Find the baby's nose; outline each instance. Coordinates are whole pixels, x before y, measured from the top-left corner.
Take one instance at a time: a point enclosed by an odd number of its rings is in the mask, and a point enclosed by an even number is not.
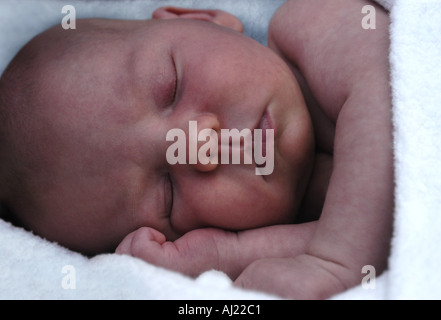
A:
[[[204,172],[209,172],[215,170],[219,164],[219,147],[218,142],[220,138],[219,134],[220,130],[220,124],[216,115],[212,114],[201,114],[196,120],[191,122],[189,126],[189,151],[189,164],[199,171]]]

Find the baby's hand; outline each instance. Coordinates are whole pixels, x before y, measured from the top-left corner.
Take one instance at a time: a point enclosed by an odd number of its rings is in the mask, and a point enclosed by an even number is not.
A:
[[[186,274],[190,276],[197,276],[203,272],[212,269],[223,270],[219,257],[219,249],[217,245],[222,238],[229,237],[231,233],[222,230],[211,228],[192,230],[174,242],[167,241],[164,235],[157,230],[147,227],[142,227],[126,236],[116,249],[116,254],[125,254],[137,257],[147,262]]]
[[[293,257],[303,253],[316,228],[316,221],[297,225],[280,225],[248,230],[236,233],[214,228],[197,229],[189,232],[173,242],[167,241],[163,234],[154,229],[146,227],[141,228],[131,233],[125,237],[116,250],[117,254],[127,254],[142,259],[147,262],[183,273],[192,276],[197,276],[207,270],[215,269],[223,271],[233,279],[237,278],[247,266],[258,259],[273,257]]]

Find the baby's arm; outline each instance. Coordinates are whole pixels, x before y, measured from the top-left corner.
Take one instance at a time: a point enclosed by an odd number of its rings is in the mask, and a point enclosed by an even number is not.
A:
[[[207,270],[214,269],[221,270],[234,279],[251,263],[262,258],[282,258],[300,254],[305,252],[307,242],[311,239],[316,226],[316,222],[297,225],[279,225],[237,232],[231,232],[213,228],[197,229],[189,232],[173,242],[166,240],[163,234],[151,228],[145,227],[139,229],[126,236],[115,251],[119,254],[128,254],[142,259],[150,263],[180,272],[192,276],[196,276]]]
[[[272,21],[274,40],[277,50],[302,73],[314,97],[325,114],[335,124],[334,167],[321,217],[315,234],[305,254],[286,259],[267,259],[254,262],[235,280],[238,286],[269,291],[291,298],[325,298],[360,283],[363,277],[362,268],[366,265],[375,266],[378,275],[386,266],[391,232],[393,205],[393,170],[391,110],[388,62],[388,16],[377,6],[377,30],[364,30],[361,26],[361,7],[373,2],[345,0],[322,1],[318,0],[302,1],[288,1],[276,15],[277,21]]]

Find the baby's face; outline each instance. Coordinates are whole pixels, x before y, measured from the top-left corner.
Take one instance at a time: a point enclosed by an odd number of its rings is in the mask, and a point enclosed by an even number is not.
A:
[[[238,230],[273,224],[292,222],[308,179],[313,146],[310,120],[298,87],[289,69],[273,52],[241,34],[207,22],[185,20],[119,21],[78,21],[77,30],[59,31],[69,38],[69,33],[111,27],[114,31],[104,32],[98,37],[87,36],[70,51],[68,47],[61,58],[53,59],[40,71],[39,87],[45,90],[39,101],[44,107],[35,118],[41,120],[43,130],[35,132],[36,138],[45,140],[42,164],[47,167],[35,180],[34,200],[28,211],[36,213],[24,222],[39,234],[77,250],[95,252],[113,248],[130,232],[142,226],[152,227],[164,233],[170,241],[189,231],[201,227],[216,227]],[[274,129],[274,172],[266,176],[256,175],[255,164],[221,164],[214,166],[183,164],[169,165],[165,153],[172,142],[166,140],[167,131],[175,128],[182,129],[188,136],[189,120],[197,121],[198,129],[256,129],[265,114]]]

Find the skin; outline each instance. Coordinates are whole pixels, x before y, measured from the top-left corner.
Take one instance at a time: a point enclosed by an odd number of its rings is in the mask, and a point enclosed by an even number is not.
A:
[[[20,191],[4,196],[4,203],[15,211],[21,223],[38,234],[75,250],[90,254],[114,250],[124,237],[139,228],[148,227],[159,232],[172,241],[192,230],[207,227],[242,230],[277,224],[293,222],[307,185],[312,168],[314,147],[311,121],[299,87],[288,67],[275,53],[234,30],[242,27],[233,16],[215,11],[194,18],[190,12],[167,10],[186,18],[169,20],[165,17],[149,21],[79,20],[74,38],[67,41],[66,31],[56,26],[32,40],[26,50],[41,53],[37,58],[34,89],[39,95],[30,97],[32,108],[25,109],[27,129],[17,133],[15,148],[17,166],[26,173]],[[170,165],[164,156],[170,143],[164,138],[170,129],[179,128],[188,134],[189,120],[198,121],[198,129],[255,129],[266,112],[275,128],[274,172],[268,176],[255,175],[256,165]],[[49,46],[53,48],[51,56],[44,49]],[[228,23],[231,29],[218,25]],[[216,23],[207,22],[208,17]]]
[[[289,1],[277,12],[271,23],[270,32],[271,46],[285,57],[303,84],[305,96],[310,96],[310,110],[316,108],[322,111],[331,127],[335,126],[334,152],[334,166],[322,213],[315,233],[304,254],[288,259],[270,259],[257,261],[248,267],[235,282],[240,286],[271,291],[292,298],[325,298],[360,283],[363,276],[361,270],[364,265],[374,265],[378,274],[386,268],[392,225],[393,199],[393,154],[388,54],[389,50],[388,28],[389,19],[385,12],[376,5],[377,29],[372,32],[360,28],[362,6],[373,3],[365,1],[338,0],[331,3],[317,0],[307,2],[301,1]],[[273,278],[263,276],[268,270],[272,270]],[[293,31],[301,28],[309,31],[301,33]],[[317,121],[324,123],[324,117],[318,117]]]
[[[116,253],[129,254],[153,263],[194,276],[211,268],[223,270],[233,278],[237,286],[269,292],[288,298],[299,299],[320,299],[328,297],[360,283],[363,265],[374,265],[378,274],[386,268],[393,210],[393,169],[390,89],[388,74],[388,16],[377,6],[377,30],[368,32],[360,27],[362,6],[373,3],[365,1],[339,0],[324,2],[319,0],[291,1],[285,3],[276,13],[271,22],[269,32],[269,47],[283,58],[300,85],[312,119],[317,145],[313,171],[306,192],[300,214],[305,221],[312,216],[308,211],[320,210],[321,218],[317,221],[292,225],[276,225],[235,232],[212,228],[203,228],[199,225],[175,240],[160,226],[141,223],[119,243]],[[287,81],[274,83],[286,67],[277,68],[277,76],[272,77],[271,67],[259,80],[259,87],[269,78],[267,90],[254,90],[247,86],[254,80],[243,70],[237,74],[241,90],[223,91],[222,96],[210,95],[190,83],[185,86],[198,94],[180,97],[190,109],[197,112],[203,110],[204,117],[208,109],[218,97],[222,102],[215,113],[220,121],[236,127],[247,126],[255,108],[262,112],[259,101],[270,99],[260,95],[285,87]],[[276,169],[285,168],[283,160],[295,158],[299,145],[293,145],[294,138],[306,137],[293,130],[308,122],[297,113],[299,90],[280,90],[277,94],[291,100],[290,108],[282,109],[283,102],[273,109],[273,118],[278,127]],[[242,221],[257,221],[261,208],[262,217],[285,211],[278,207],[267,207],[259,202],[267,190],[250,175],[250,184],[240,178],[241,188],[252,187],[251,202],[242,202],[223,211],[217,211],[217,218],[224,215],[226,224],[234,224],[239,214]],[[219,13],[165,8],[156,13],[156,18],[202,18],[240,31],[236,20]],[[204,219],[209,219],[215,207],[204,200],[211,190],[201,182],[193,181],[191,194],[198,194],[196,186],[204,186],[197,201],[185,203],[207,205]],[[89,236],[83,230],[100,233],[88,215],[89,225],[84,225],[85,219],[79,219],[77,238]],[[124,140],[125,154],[141,150],[127,143],[127,136],[118,132],[109,143]],[[287,196],[281,188],[287,188],[291,196],[296,193],[285,184],[280,188],[274,186],[285,208]],[[106,183],[117,189],[118,184],[108,182],[99,184],[103,196],[97,204],[105,203],[107,193]],[[220,37],[212,44],[217,50],[210,51],[211,46],[203,45],[203,51],[207,50],[215,57],[220,51]],[[125,115],[116,111],[118,122],[111,127],[116,133],[120,122],[126,128]],[[194,67],[186,70],[197,71],[205,84],[211,84],[209,75]],[[251,94],[237,104],[232,103],[231,91],[236,99],[244,92]],[[231,118],[221,114],[224,107],[237,106],[229,110]],[[75,224],[68,224],[69,218],[61,215],[59,221],[73,228]],[[231,42],[220,56],[232,54]],[[253,219],[245,219],[249,208],[253,208]],[[220,63],[222,72],[229,74],[229,68]],[[239,107],[250,99],[246,112]],[[229,177],[235,181],[234,176],[245,177],[236,171]],[[212,173],[221,168],[216,166],[213,171],[202,168],[205,173]],[[95,119],[106,114],[97,109]],[[118,218],[118,226],[125,225],[125,219]],[[60,163],[72,164],[66,156]],[[219,193],[207,199],[218,201]],[[264,67],[269,55],[259,62]],[[104,157],[105,163],[112,163],[112,158]],[[307,199],[323,199],[311,204]],[[188,221],[194,221],[195,216],[185,216]],[[191,169],[179,167],[176,173]],[[227,186],[236,192],[246,190]],[[292,168],[297,168],[294,162],[287,161]],[[76,194],[67,187],[67,195]],[[241,61],[246,66],[251,57]],[[88,243],[94,243],[95,239],[88,237]],[[297,181],[294,174],[287,179]],[[84,129],[81,122],[75,129]],[[247,172],[247,167],[235,169]],[[287,97],[285,92],[296,92]],[[53,197],[48,203],[57,202]],[[253,55],[261,51],[255,48]],[[68,108],[63,112],[73,112]]]
[[[326,193],[320,219],[316,222],[257,229],[232,235],[210,231],[203,241],[189,233],[186,241],[166,242],[164,238],[148,230],[140,230],[128,236],[116,251],[130,253],[151,262],[191,274],[197,264],[204,264],[223,270],[232,276],[237,286],[274,293],[291,299],[324,299],[362,282],[362,266],[373,265],[378,275],[386,268],[392,225],[393,199],[393,170],[391,114],[388,55],[389,44],[388,33],[389,18],[381,8],[377,6],[377,30],[370,32],[360,27],[362,6],[373,3],[365,1],[339,0],[329,2],[315,1],[288,1],[277,11],[270,24],[269,46],[285,60],[301,85],[314,125],[318,150],[314,172],[305,198],[322,197],[324,188]],[[246,261],[242,273],[238,261]],[[205,255],[209,261],[196,260]],[[328,181],[330,167],[333,174]],[[231,266],[237,266],[236,271],[232,271]],[[314,207],[307,204],[306,209]]]

